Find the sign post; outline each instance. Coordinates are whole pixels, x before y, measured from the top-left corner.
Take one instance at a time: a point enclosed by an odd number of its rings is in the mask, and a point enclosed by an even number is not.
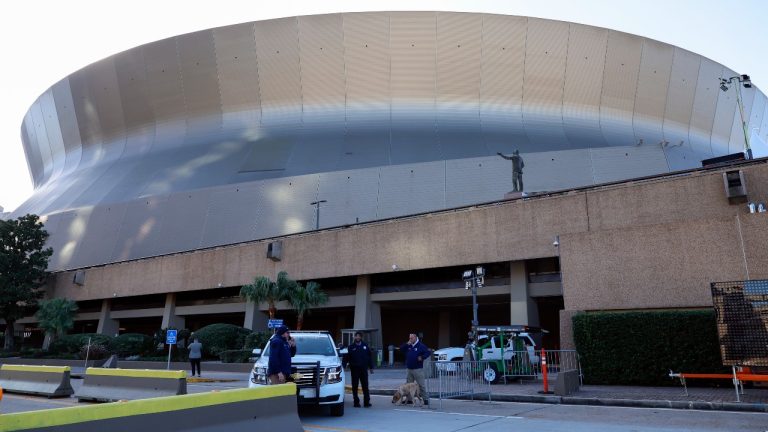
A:
[[[171,369],[170,368],[170,362],[171,358],[172,348],[177,342],[177,330],[173,329],[169,329],[166,333],[166,343],[169,347],[169,351],[167,365],[167,370]]]

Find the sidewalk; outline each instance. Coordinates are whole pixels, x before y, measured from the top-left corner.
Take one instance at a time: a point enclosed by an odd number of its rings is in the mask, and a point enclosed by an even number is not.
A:
[[[675,386],[661,387],[585,385],[576,393],[570,396],[544,395],[537,393],[543,389],[542,381],[510,381],[509,384],[491,385],[491,400],[496,401],[612,406],[736,411],[768,412],[768,389],[747,388],[741,398],[741,402],[736,402],[735,390],[730,382],[724,382],[721,388],[697,387],[688,387],[688,397],[678,381]],[[377,369],[369,376],[371,393],[391,395],[398,386],[405,382],[406,369]],[[550,390],[554,389],[553,379],[550,383]],[[475,398],[482,399],[488,396],[482,395]],[[433,395],[435,390],[431,388]]]

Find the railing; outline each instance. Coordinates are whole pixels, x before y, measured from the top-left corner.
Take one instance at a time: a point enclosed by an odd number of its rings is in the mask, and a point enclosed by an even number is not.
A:
[[[429,394],[438,398],[442,410],[442,399],[461,398],[469,398],[473,400],[477,397],[487,395],[488,401],[491,401],[491,384],[502,382],[507,383],[507,378],[528,378],[538,381],[544,379],[542,364],[542,351],[527,351],[504,351],[505,362],[491,360],[469,361],[430,361],[425,363],[426,389]],[[573,350],[553,350],[544,352],[546,359],[548,380],[555,380],[560,372],[577,371],[579,379],[579,383],[583,383],[583,375],[577,352]]]
[[[543,378],[541,350],[535,351],[528,350],[524,351],[505,351],[503,356],[507,359],[503,364],[503,369],[499,370],[500,374],[500,378],[506,379],[508,377],[530,378],[538,380]],[[584,382],[579,358],[576,350],[545,350],[548,379],[556,379],[559,372],[572,371],[577,371],[580,382]]]
[[[461,398],[468,397],[473,400],[478,396],[487,395],[487,399],[491,402],[491,383],[483,378],[484,371],[490,367],[488,361],[453,361],[439,362],[432,361],[425,363],[426,371],[426,390],[431,395],[436,395],[439,400],[439,408],[442,409],[442,399]]]

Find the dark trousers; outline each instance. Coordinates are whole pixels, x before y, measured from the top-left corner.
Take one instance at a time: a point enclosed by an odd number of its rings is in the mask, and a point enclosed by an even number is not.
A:
[[[358,387],[358,383],[362,385],[362,387],[364,398],[364,404],[369,404],[370,402],[369,384],[368,377],[368,372],[367,368],[351,366],[352,393],[353,395],[355,405],[359,405]]]
[[[192,373],[191,374],[193,377],[195,374],[195,370],[197,370],[197,375],[200,376],[201,372],[201,366],[200,368],[201,363],[201,359],[197,358],[199,359],[190,359]]]

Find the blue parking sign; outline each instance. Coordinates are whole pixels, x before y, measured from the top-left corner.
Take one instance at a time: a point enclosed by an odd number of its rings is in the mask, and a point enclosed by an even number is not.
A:
[[[172,345],[177,343],[177,330],[167,330],[166,339],[166,344]]]
[[[283,319],[269,319],[268,322],[268,328],[273,329],[278,328],[283,325]]]

